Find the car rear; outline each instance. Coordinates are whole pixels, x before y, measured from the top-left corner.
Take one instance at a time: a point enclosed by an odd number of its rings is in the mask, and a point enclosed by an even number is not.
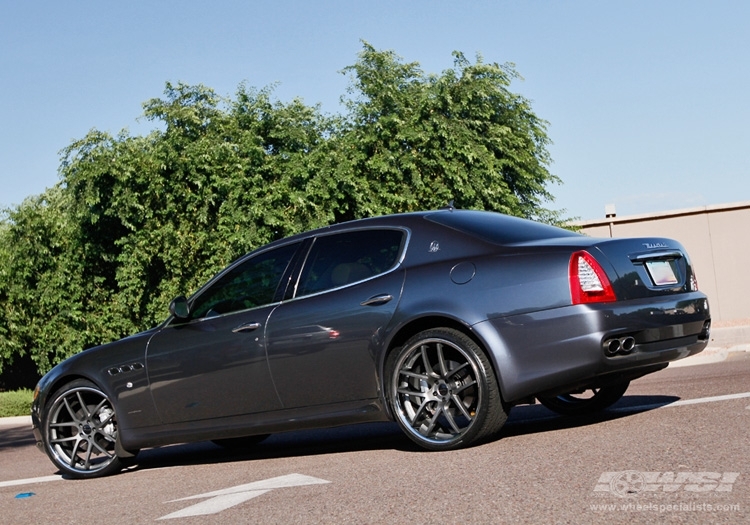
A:
[[[603,240],[593,245],[583,253],[592,255],[590,259],[604,274],[603,292],[591,297],[591,304],[612,302],[619,313],[616,322],[623,324],[605,335],[602,345],[603,351],[607,357],[634,355],[646,356],[650,353],[674,346],[686,346],[702,350],[709,340],[711,322],[707,298],[699,292],[697,278],[684,247],[675,240],[661,238]],[[570,276],[572,290],[576,289],[587,276],[585,271],[580,272],[571,265]]]
[[[707,297],[698,290],[696,277],[685,248],[677,241],[660,238],[626,239],[595,239],[550,226],[501,215],[467,212],[438,212],[428,220],[484,240],[496,246],[486,258],[471,258],[476,270],[473,280],[456,288],[451,297],[453,304],[468,299],[465,311],[486,312],[484,320],[472,324],[473,331],[490,349],[505,400],[512,403],[538,393],[571,390],[597,382],[626,381],[667,366],[669,362],[696,354],[704,349],[709,340],[711,320]]]

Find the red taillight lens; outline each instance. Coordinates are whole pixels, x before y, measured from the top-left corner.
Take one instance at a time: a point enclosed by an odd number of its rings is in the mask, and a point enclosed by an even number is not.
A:
[[[579,304],[616,301],[616,296],[609,280],[598,262],[587,251],[580,251],[574,253],[571,257],[569,269],[569,279],[572,303]]]

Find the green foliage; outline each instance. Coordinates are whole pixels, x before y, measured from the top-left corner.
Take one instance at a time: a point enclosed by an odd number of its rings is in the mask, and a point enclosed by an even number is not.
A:
[[[326,152],[329,166],[335,176],[321,180],[335,201],[336,221],[397,211],[410,211],[440,207],[453,200],[458,208],[486,209],[523,217],[555,221],[555,213],[541,208],[542,202],[552,198],[545,185],[559,181],[548,170],[546,123],[534,115],[527,100],[509,91],[510,82],[518,76],[512,65],[485,64],[480,58],[473,65],[459,52],[454,53],[454,68],[437,75],[425,75],[416,63],[403,63],[390,51],[378,51],[366,43],[358,62],[344,71],[353,77],[347,127],[333,142],[335,148]]]
[[[33,393],[30,389],[24,389],[20,390],[7,392],[0,392],[0,418],[5,417],[28,416],[31,412],[31,408]]]
[[[405,63],[391,51],[378,51],[365,43],[356,63],[343,71],[352,78],[343,115],[326,115],[296,99],[287,104],[272,100],[272,89],[255,90],[241,85],[233,98],[224,99],[205,86],[167,83],[164,96],[144,103],[144,116],[158,126],[148,136],[112,135],[94,130],[62,150],[61,183],[0,216],[0,372],[18,356],[30,355],[41,373],[73,353],[157,324],[164,318],[169,301],[178,294],[190,292],[239,255],[273,240],[317,226],[367,216],[441,207],[453,200],[459,208],[489,209],[555,223],[558,214],[541,206],[552,198],[546,186],[559,181],[548,170],[546,123],[535,116],[528,101],[508,89],[518,75],[511,64],[470,63],[461,53],[454,53],[454,67],[438,75],[425,75],[417,63]]]

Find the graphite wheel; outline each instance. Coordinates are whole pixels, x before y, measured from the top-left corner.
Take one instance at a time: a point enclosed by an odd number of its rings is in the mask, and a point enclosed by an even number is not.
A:
[[[397,422],[409,438],[424,448],[431,450],[450,450],[466,446],[497,433],[507,419],[507,410],[501,398],[496,379],[488,358],[475,342],[464,334],[454,329],[441,328],[422,332],[413,337],[399,350],[392,353],[389,357],[386,375],[386,391],[391,408]]]
[[[45,409],[43,420],[43,431],[45,450],[52,461],[63,473],[75,478],[91,478],[103,476],[120,471],[124,462],[116,455],[117,433],[117,422],[114,407],[106,395],[91,382],[79,379],[66,384],[51,397],[51,401]]]
[[[622,397],[629,386],[629,381],[595,388],[584,389],[556,396],[537,396],[540,403],[549,409],[562,415],[568,415],[572,416],[592,414],[604,410],[616,402]]]

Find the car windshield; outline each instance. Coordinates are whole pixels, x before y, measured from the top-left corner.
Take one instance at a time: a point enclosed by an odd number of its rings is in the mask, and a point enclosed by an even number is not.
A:
[[[577,233],[560,228],[498,213],[491,213],[476,211],[465,211],[455,212],[445,211],[428,215],[426,219],[432,222],[446,226],[491,242],[504,245],[555,238],[580,236]]]

